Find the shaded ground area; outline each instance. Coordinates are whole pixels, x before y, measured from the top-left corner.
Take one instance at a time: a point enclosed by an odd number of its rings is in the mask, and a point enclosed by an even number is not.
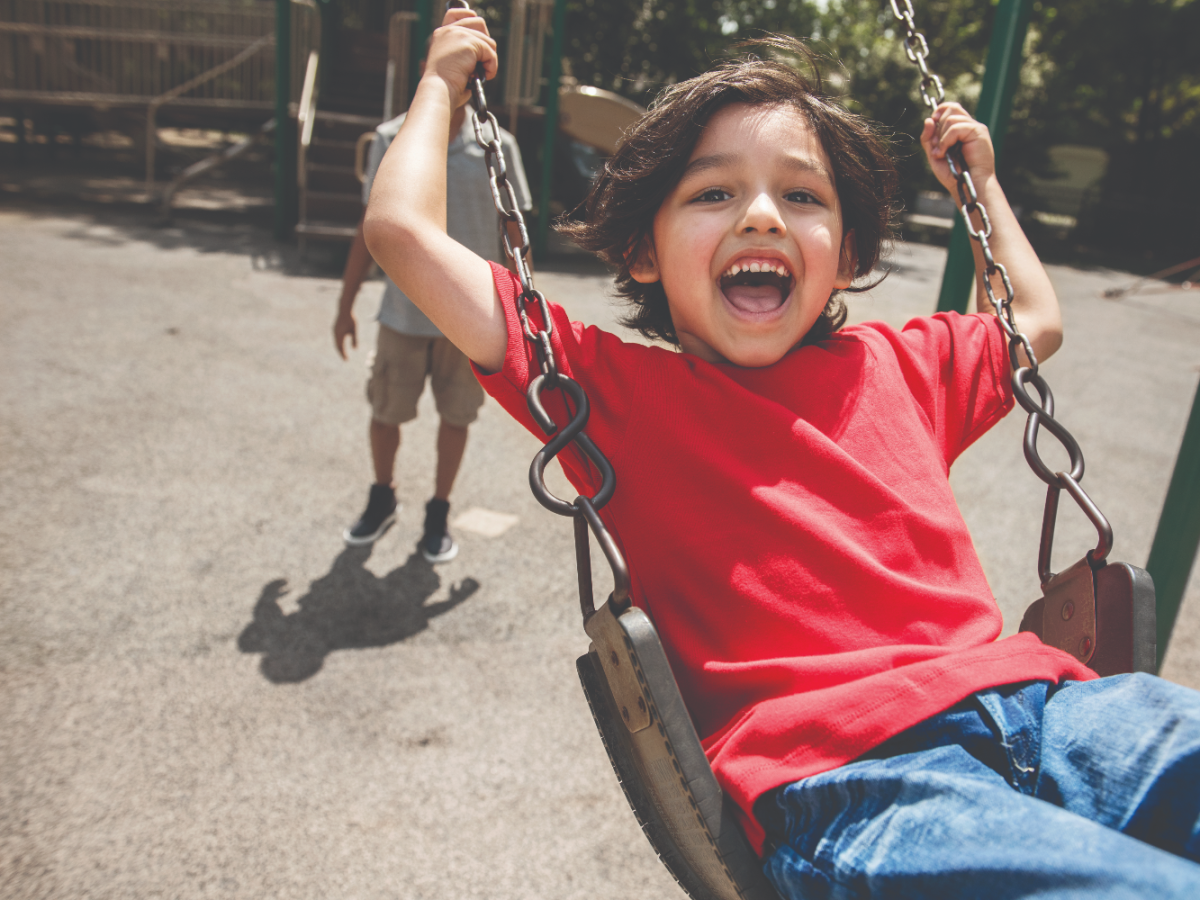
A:
[[[463,551],[452,563],[431,568],[413,551],[432,484],[435,414],[427,397],[401,448],[399,523],[371,550],[346,550],[340,531],[361,509],[369,479],[363,382],[370,327],[350,364],[335,356],[330,333],[339,283],[330,259],[301,259],[252,222],[221,215],[186,217],[169,229],[122,209],[23,204],[0,207],[0,404],[0,494],[0,896],[9,897],[567,898],[680,896],[640,835],[611,774],[573,674],[573,660],[588,644],[579,623],[570,527],[542,510],[528,493],[525,471],[538,444],[489,400],[474,428],[451,514]],[[1061,415],[1088,455],[1087,489],[1115,523],[1116,558],[1144,564],[1200,367],[1200,307],[1176,293],[1147,293],[1106,301],[1100,291],[1131,280],[1120,273],[1053,268],[1067,321],[1068,343],[1046,369]],[[1037,591],[1036,549],[1044,491],[1020,457],[1021,418],[1013,416],[956,464],[952,479],[1011,632]],[[936,247],[901,247],[895,272],[879,289],[852,301],[853,316],[900,321],[931,308],[945,257]],[[541,289],[584,321],[612,324],[605,277],[588,262],[539,264]],[[1164,674],[1200,688],[1200,586],[1194,574]],[[1093,543],[1086,521],[1064,508],[1055,567],[1063,567]],[[380,287],[373,284],[359,303],[365,321]]]
[[[234,145],[246,134],[183,128],[159,128],[155,183],[146,184],[144,122],[136,116],[111,123],[122,127],[81,134],[36,135],[21,144],[22,131],[14,118],[0,116],[0,198],[49,205],[65,205],[76,209],[82,204],[159,212],[162,189],[189,166]],[[236,214],[239,221],[269,227],[272,220],[273,184],[271,140],[259,138],[247,151],[181,186],[171,208],[194,219],[207,213]]]

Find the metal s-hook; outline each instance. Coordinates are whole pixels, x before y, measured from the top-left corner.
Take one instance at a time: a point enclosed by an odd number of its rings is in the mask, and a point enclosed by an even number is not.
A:
[[[1090,566],[1094,570],[1103,566],[1113,544],[1113,531],[1108,520],[1075,478],[1069,473],[1057,472],[1056,482],[1048,487],[1039,549],[1038,568],[1040,582],[1044,588],[1056,575],[1051,570],[1051,558],[1060,492],[1064,489],[1070,494],[1097,530],[1098,538],[1097,546],[1088,552],[1086,557]]]

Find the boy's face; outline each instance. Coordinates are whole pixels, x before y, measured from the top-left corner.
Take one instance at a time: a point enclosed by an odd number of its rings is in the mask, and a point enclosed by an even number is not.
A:
[[[679,183],[662,204],[653,222],[653,244],[643,248],[630,273],[643,284],[661,280],[681,349],[709,361],[757,367],[774,364],[800,342],[822,312],[833,290],[850,286],[854,268],[853,235],[843,235],[841,209],[828,156],[803,116],[790,105],[760,106],[737,104],[720,109],[709,122]]]

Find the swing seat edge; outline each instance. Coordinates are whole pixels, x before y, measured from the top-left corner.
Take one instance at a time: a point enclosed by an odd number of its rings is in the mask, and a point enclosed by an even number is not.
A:
[[[762,865],[743,833],[731,803],[724,796],[708,763],[653,624],[643,611],[633,606],[617,616],[606,602],[587,623],[593,642],[587,653],[577,659],[577,669],[589,707],[618,780],[640,826],[659,857],[685,893],[694,900],[778,900],[778,895],[762,872]],[[616,648],[621,660],[618,669],[629,665],[637,674],[637,683],[650,717],[649,727],[639,728],[622,715],[621,706],[613,696],[622,686],[612,678],[614,666],[602,664],[598,649],[610,654]],[[599,642],[594,639],[600,631],[607,632]]]
[[[1093,621],[1095,649],[1085,661],[1098,675],[1105,676],[1133,672],[1156,673],[1157,661],[1156,601],[1153,580],[1149,571],[1127,563],[1108,562],[1095,571],[1093,591],[1094,613]],[[1070,618],[1065,604],[1048,589],[1047,595],[1033,602],[1024,614],[1019,631],[1033,633],[1040,639],[1079,658],[1078,645],[1083,636],[1066,627],[1048,628],[1048,622],[1060,625],[1049,617]]]

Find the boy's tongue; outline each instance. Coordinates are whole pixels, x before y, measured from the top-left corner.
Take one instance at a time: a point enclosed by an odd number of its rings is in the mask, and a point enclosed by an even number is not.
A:
[[[779,307],[783,300],[781,289],[774,285],[728,285],[723,288],[724,295],[733,306],[743,311],[755,313],[769,312]]]

